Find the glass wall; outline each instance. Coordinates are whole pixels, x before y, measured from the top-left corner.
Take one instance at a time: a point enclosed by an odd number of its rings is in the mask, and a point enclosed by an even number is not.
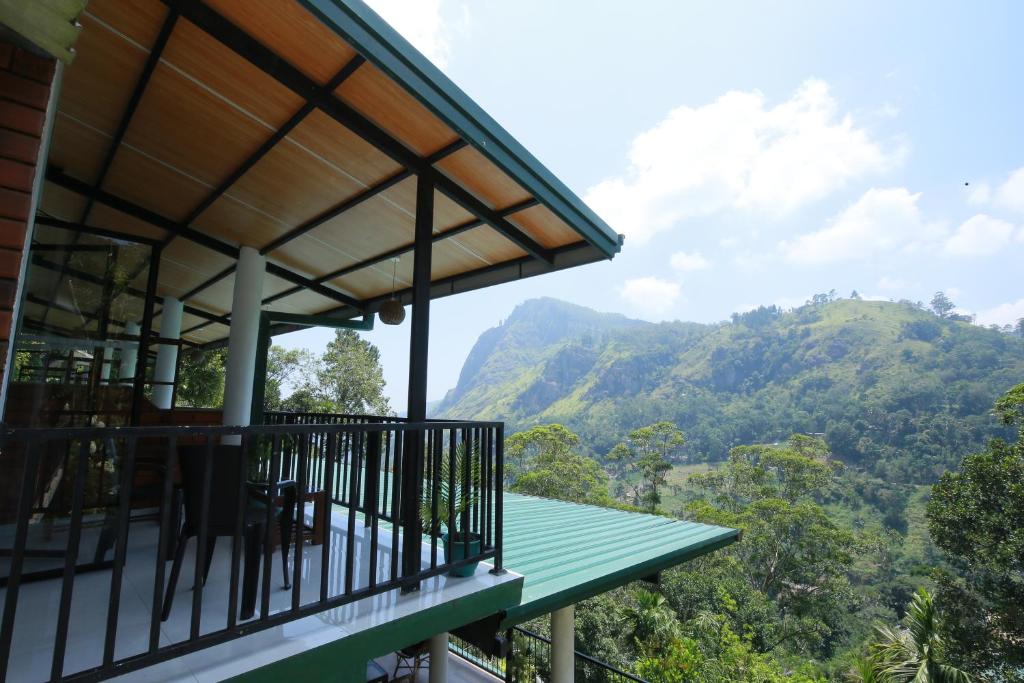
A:
[[[130,423],[134,383],[139,372],[146,378],[151,360],[148,350],[139,351],[152,246],[67,229],[36,224],[13,349],[14,357],[4,421],[9,426],[55,427],[96,425],[117,426]]]

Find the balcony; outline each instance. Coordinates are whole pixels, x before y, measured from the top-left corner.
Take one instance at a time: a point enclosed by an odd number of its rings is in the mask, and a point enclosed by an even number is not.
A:
[[[518,603],[521,577],[502,571],[502,427],[499,423],[455,422],[411,423],[400,419],[353,416],[315,416],[268,414],[268,425],[248,427],[158,427],[6,430],[0,438],[10,505],[0,530],[3,614],[0,636],[0,680],[95,680],[129,673],[127,679],[219,680],[411,615],[472,598],[479,601],[481,618],[502,602]],[[475,542],[455,543],[450,560],[437,524],[422,524],[424,514],[449,529],[464,529]],[[464,579],[447,574],[482,563]]]

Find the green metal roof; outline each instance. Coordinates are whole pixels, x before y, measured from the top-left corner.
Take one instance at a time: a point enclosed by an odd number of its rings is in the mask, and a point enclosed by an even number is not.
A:
[[[493,163],[514,179],[609,259],[621,250],[622,238],[467,95],[361,0],[300,0],[315,16],[341,36],[369,61],[386,73]]]
[[[500,627],[504,629],[669,568],[737,541],[740,534],[738,530],[652,515],[514,494],[504,493],[503,567],[525,576],[520,605],[507,611]]]

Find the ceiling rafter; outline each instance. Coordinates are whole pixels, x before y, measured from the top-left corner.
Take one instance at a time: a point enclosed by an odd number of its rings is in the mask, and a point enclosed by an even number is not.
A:
[[[415,173],[428,175],[435,186],[474,215],[515,243],[528,254],[548,264],[553,262],[552,251],[542,246],[521,230],[498,215],[489,207],[457,183],[357,111],[330,93],[324,93],[318,84],[240,28],[198,0],[162,0],[166,5],[177,10],[191,22],[254,66],[361,137],[398,163]]]

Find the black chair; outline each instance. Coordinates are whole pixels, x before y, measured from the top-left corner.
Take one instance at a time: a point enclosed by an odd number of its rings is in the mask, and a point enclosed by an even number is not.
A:
[[[203,484],[207,453],[212,455],[212,473],[206,525],[207,538],[203,582],[205,586],[217,538],[223,536],[234,537],[239,500],[242,447],[232,445],[217,445],[210,450],[204,445],[179,447],[179,458],[185,517],[177,541],[173,565],[163,604],[162,620],[168,620],[188,539],[199,536],[202,524]],[[247,484],[243,526],[244,560],[241,619],[251,618],[254,613],[261,552],[264,540],[268,506],[274,505],[273,517],[280,527],[282,564],[285,587],[290,589],[288,563],[296,503],[295,482],[283,481],[278,483],[278,496],[272,496]]]

